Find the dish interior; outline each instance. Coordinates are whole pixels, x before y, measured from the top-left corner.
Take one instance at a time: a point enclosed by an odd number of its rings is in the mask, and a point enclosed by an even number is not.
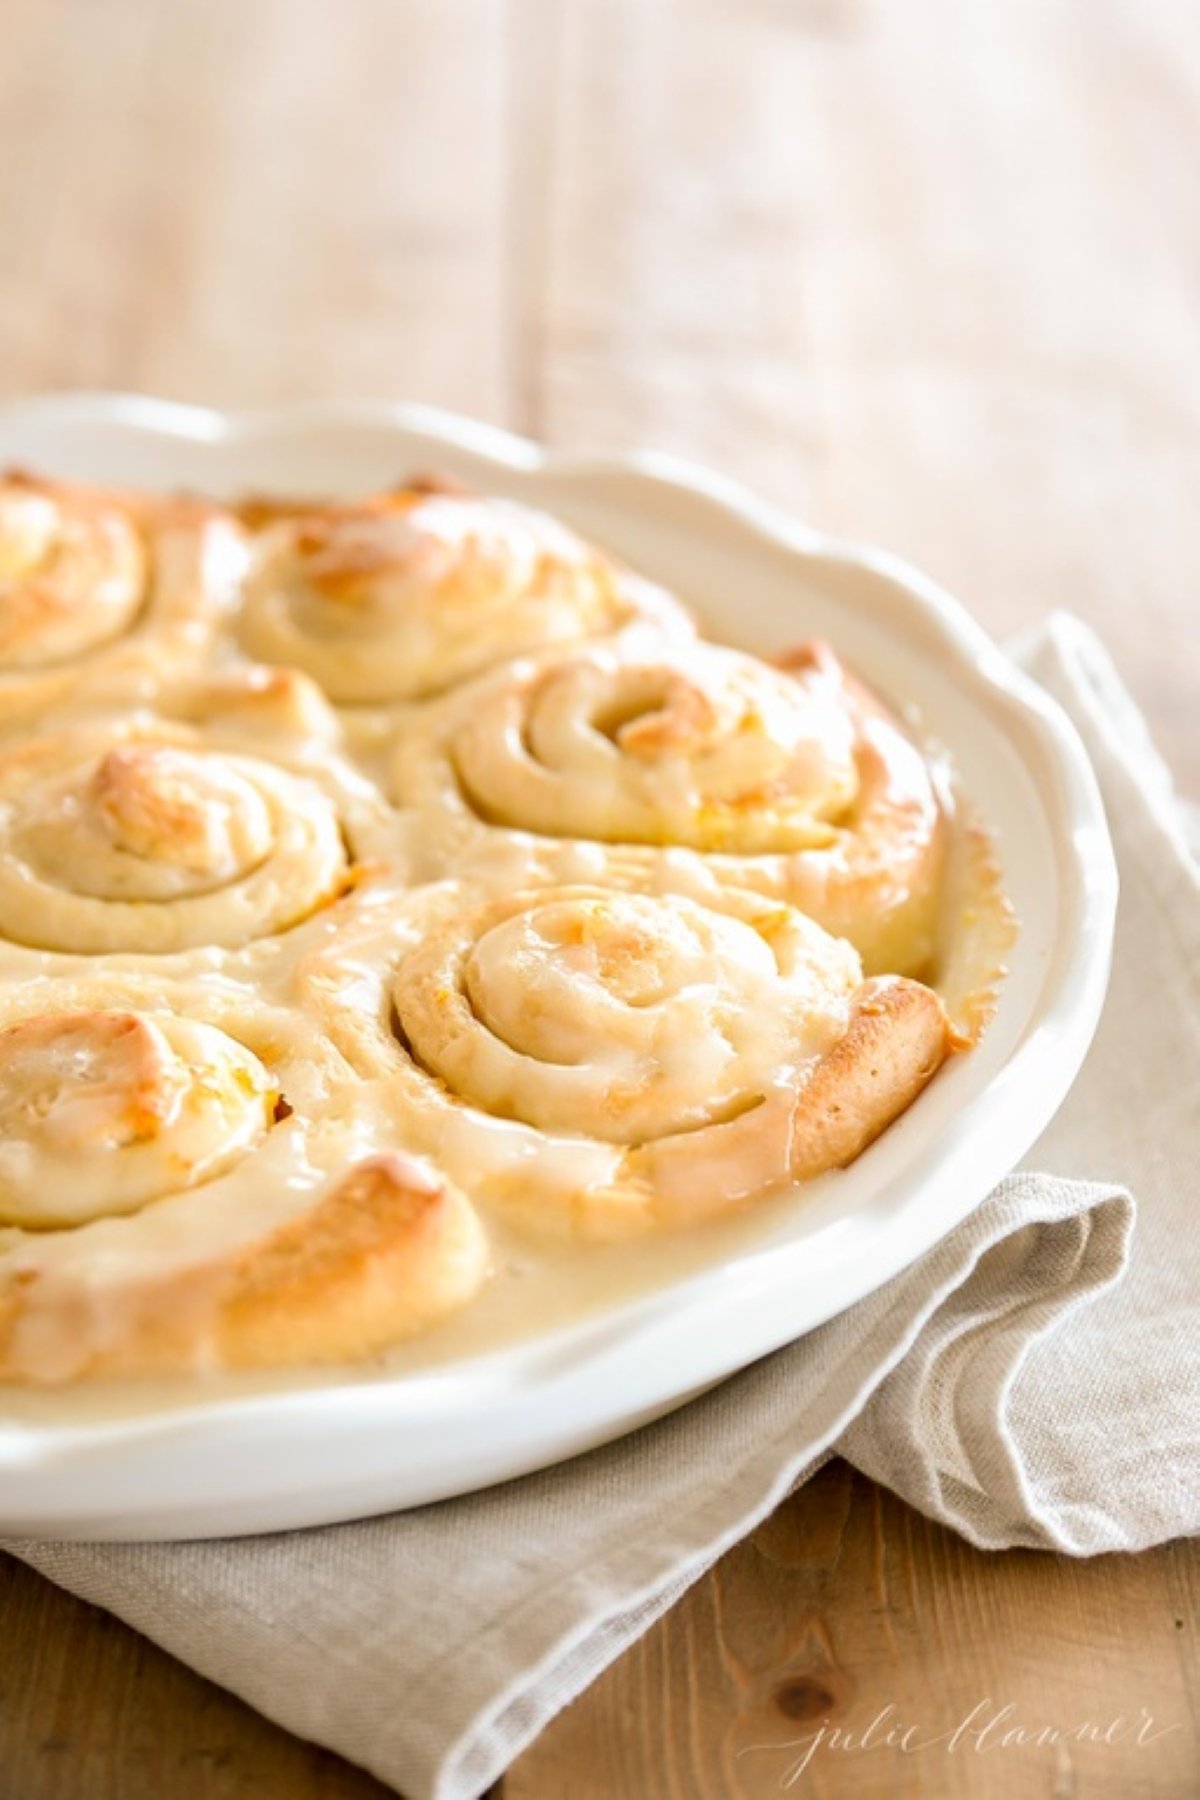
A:
[[[905,704],[918,728],[948,750],[958,783],[987,821],[1019,927],[993,1021],[971,1053],[953,1059],[915,1103],[853,1166],[716,1225],[661,1241],[597,1251],[586,1283],[576,1278],[555,1307],[554,1251],[540,1252],[538,1331],[523,1329],[520,1277],[491,1308],[481,1303],[425,1341],[363,1368],[222,1377],[195,1383],[98,1384],[56,1393],[6,1389],[0,1402],[0,1452],[18,1462],[118,1428],[127,1435],[208,1419],[300,1418],[316,1397],[376,1396],[365,1411],[341,1412],[343,1429],[377,1419],[464,1425],[503,1395],[509,1411],[586,1369],[620,1383],[620,1367],[689,1320],[692,1338],[727,1307],[728,1342],[681,1358],[673,1348],[657,1392],[631,1380],[626,1403],[595,1409],[594,1442],[823,1320],[899,1269],[955,1224],[1024,1150],[1040,1119],[1029,1097],[1040,1057],[1054,1056],[1054,1010],[1074,1006],[1074,1036],[1059,1065],[1073,1074],[1098,1010],[1111,925],[1111,871],[1101,818],[1061,774],[1062,750],[1039,707],[984,637],[910,572],[726,502],[732,497],[659,462],[543,465],[533,447],[452,420],[303,414],[226,429],[213,415],[137,404],[13,409],[0,421],[0,460],[64,477],[233,496],[252,488],[314,495],[359,493],[432,466],[482,489],[541,505],[679,594],[716,638],[771,656],[815,635],[828,637],[867,681]],[[416,1482],[416,1499],[477,1484],[450,1455],[445,1476]],[[493,1460],[488,1479],[547,1458],[547,1445]],[[1077,942],[1090,905],[1096,942]],[[501,1254],[521,1263],[522,1246],[502,1240]],[[560,1428],[557,1454],[582,1445]],[[399,1481],[386,1505],[415,1497]],[[317,1516],[343,1516],[336,1507],[316,1501]],[[1040,1111],[1055,1103],[1044,1081]]]

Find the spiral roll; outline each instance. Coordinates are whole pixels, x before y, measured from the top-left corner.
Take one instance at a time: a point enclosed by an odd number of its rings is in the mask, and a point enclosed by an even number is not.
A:
[[[305,987],[324,1026],[364,1074],[393,1083],[406,1135],[478,1196],[539,1230],[605,1237],[688,1223],[850,1161],[916,1096],[951,1048],[945,1014],[933,991],[901,977],[864,981],[856,952],[792,908],[728,889],[704,903],[680,894],[634,894],[593,887],[548,887],[481,901],[448,884],[381,906],[368,942],[351,933],[304,970]]]
[[[120,950],[162,955],[204,946],[234,948],[287,930],[339,897],[351,883],[350,822],[374,810],[361,793],[363,785],[327,752],[319,770],[300,772],[260,753],[230,748],[182,725],[124,719],[30,740],[0,756],[0,936],[30,948],[94,955]],[[241,693],[224,704],[236,709],[246,697]]]
[[[944,812],[929,767],[913,741],[824,645],[811,646],[785,671],[729,649],[696,642],[628,649],[594,644],[560,657],[522,661],[446,700],[420,730],[402,730],[392,769],[393,796],[421,813],[432,872],[464,857],[472,874],[512,860],[512,833],[526,834],[531,865],[538,874],[568,878],[586,870],[617,884],[647,886],[666,873],[704,875],[786,900],[855,944],[871,972],[923,973],[933,957],[943,852]],[[584,845],[604,847],[589,859],[580,852]]]
[[[240,526],[216,507],[59,483],[12,473],[0,479],[0,724],[20,723],[36,711],[63,704],[82,688],[137,699],[153,691],[160,681],[205,653],[236,600],[246,561],[246,539]]]
[[[318,1362],[371,1354],[433,1325],[472,1298],[487,1275],[488,1252],[482,1226],[462,1192],[428,1164],[395,1150],[391,1119],[331,1048],[288,1013],[240,995],[109,977],[89,983],[40,982],[0,995],[0,1379],[40,1382]]]
[[[512,502],[417,485],[352,504],[282,514],[254,513],[259,532],[239,630],[252,656],[302,669],[315,678],[336,703],[355,706],[417,701],[436,694],[517,653],[611,634],[642,620],[677,635],[691,631],[682,608],[662,591],[611,561],[553,518]]]

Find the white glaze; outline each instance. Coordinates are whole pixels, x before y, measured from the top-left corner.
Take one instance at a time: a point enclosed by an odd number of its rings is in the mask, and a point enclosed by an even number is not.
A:
[[[284,1528],[416,1503],[515,1474],[612,1434],[823,1319],[887,1278],[959,1220],[1041,1129],[1068,1087],[1092,1032],[1103,988],[1115,888],[1101,809],[1078,744],[1057,713],[1007,666],[961,609],[900,564],[822,541],[718,478],[650,457],[592,465],[543,460],[533,446],[446,414],[364,406],[232,419],[158,402],[59,398],[9,407],[0,419],[0,447],[8,460],[61,465],[81,475],[208,487],[367,488],[406,467],[448,466],[485,489],[500,484],[568,515],[682,586],[727,634],[767,651],[810,629],[832,633],[860,668],[919,698],[1005,845],[1005,880],[1026,922],[989,1036],[866,1159],[830,1186],[679,1241],[616,1251],[612,1288],[583,1335],[566,1327],[581,1316],[580,1288],[551,1273],[532,1312],[545,1322],[544,1351],[517,1355],[490,1308],[510,1291],[520,1327],[524,1274],[495,1288],[446,1331],[368,1372],[212,1381],[203,1391],[162,1386],[6,1395],[12,1426],[0,1441],[5,1528],[91,1537],[177,1535]],[[626,1263],[651,1266],[655,1299],[633,1314],[623,1304]],[[444,1346],[450,1359],[488,1346],[488,1354],[436,1385],[419,1375]],[[279,960],[257,945],[255,967],[277,973]],[[774,1244],[769,1265],[746,1260],[751,1249]],[[225,955],[201,961],[211,979],[228,965]],[[679,1285],[683,1262],[710,1272]],[[712,571],[737,601],[722,605]],[[22,969],[56,963],[33,953]],[[586,1265],[597,1280],[606,1251]]]

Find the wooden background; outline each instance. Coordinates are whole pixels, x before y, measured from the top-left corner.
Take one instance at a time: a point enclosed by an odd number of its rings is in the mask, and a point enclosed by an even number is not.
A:
[[[230,405],[361,394],[435,401],[580,449],[652,444],[718,465],[823,525],[902,550],[955,590],[999,636],[1066,605],[1107,637],[1184,786],[1200,790],[1196,616],[1200,568],[1200,16],[1194,0],[169,0],[0,0],[0,394],[67,386],[126,387]],[[779,1794],[1134,1800],[1200,1793],[1197,1708],[1200,1559],[1193,1544],[1082,1565],[1025,1554],[982,1557],[836,1464],[735,1551],[524,1756],[501,1785],[507,1800],[718,1800]],[[346,1800],[384,1791],[345,1763],[288,1737],[115,1623],[10,1564],[0,1570],[0,1792],[5,1800]],[[822,1717],[861,1728],[885,1705],[932,1736],[988,1698],[1035,1724],[1107,1723],[1147,1707],[1167,1733],[1154,1742],[975,1754],[823,1753],[789,1789],[791,1753],[737,1751],[806,1735]]]

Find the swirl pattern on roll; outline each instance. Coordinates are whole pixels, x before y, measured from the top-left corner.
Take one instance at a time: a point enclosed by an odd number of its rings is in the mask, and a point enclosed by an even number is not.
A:
[[[488,1251],[482,1225],[463,1193],[430,1165],[393,1150],[389,1118],[332,1048],[289,1013],[242,995],[200,996],[194,989],[108,976],[90,983],[40,982],[0,997],[0,1378],[49,1383],[99,1376],[160,1374],[326,1361],[371,1354],[430,1326],[474,1297],[487,1274]]]
[[[245,535],[230,515],[197,502],[158,500],[119,491],[51,482],[12,472],[0,479],[0,723],[61,703],[84,684],[137,698],[153,690],[162,678],[202,654],[234,604],[245,568]]]
[[[424,1356],[473,1354],[643,1282],[723,1255],[742,1229],[574,1258],[564,1245],[665,1234],[756,1207],[852,1161],[919,1095],[946,1055],[979,1037],[1004,972],[995,909],[962,901],[1000,893],[990,836],[953,811],[937,757],[821,643],[775,665],[700,639],[685,605],[542,511],[426,478],[356,501],[209,503],[15,476],[0,478],[0,1382],[51,1383],[370,1359],[471,1305],[469,1316]]]
[[[340,705],[376,705],[423,700],[519,653],[606,635],[641,622],[676,635],[691,633],[688,617],[673,598],[594,549],[558,520],[514,502],[415,486],[361,501],[263,520],[242,615],[241,635],[252,656],[306,670]]]
[[[0,756],[0,935],[26,947],[92,955],[116,951],[167,954],[202,946],[233,948],[288,929],[344,893],[350,879],[350,863],[336,791],[264,756],[224,750],[184,727],[124,721],[105,723],[30,741]]]
[[[855,944],[872,972],[921,973],[933,954],[944,832],[943,807],[928,763],[897,721],[847,672],[827,645],[811,645],[784,671],[727,648],[698,643],[624,648],[596,645],[560,657],[524,660],[447,700],[416,730],[402,730],[393,768],[393,793],[429,819],[430,862],[468,858],[473,872],[515,831],[540,839],[533,866],[561,876],[586,869],[580,845],[605,846],[591,866],[605,878],[640,886],[687,862],[674,851],[694,852],[718,879],[788,900]]]
[[[34,1015],[0,1029],[0,1165],[6,1222],[30,1228],[75,1225],[97,1217],[134,1211],[165,1194],[210,1177],[247,1150],[269,1125],[278,1098],[259,1059],[216,1028],[169,1015],[111,1009]]]
[[[364,1073],[394,1083],[408,1140],[421,1145],[453,1175],[471,1170],[475,1193],[538,1230],[603,1237],[689,1223],[843,1164],[854,1157],[920,1092],[952,1046],[945,1015],[934,992],[903,977],[865,980],[855,951],[791,907],[729,889],[705,903],[681,894],[635,894],[594,887],[549,887],[473,903],[450,883],[397,902],[374,922],[374,942],[358,943],[354,931],[309,964],[304,979],[323,1025]]]

